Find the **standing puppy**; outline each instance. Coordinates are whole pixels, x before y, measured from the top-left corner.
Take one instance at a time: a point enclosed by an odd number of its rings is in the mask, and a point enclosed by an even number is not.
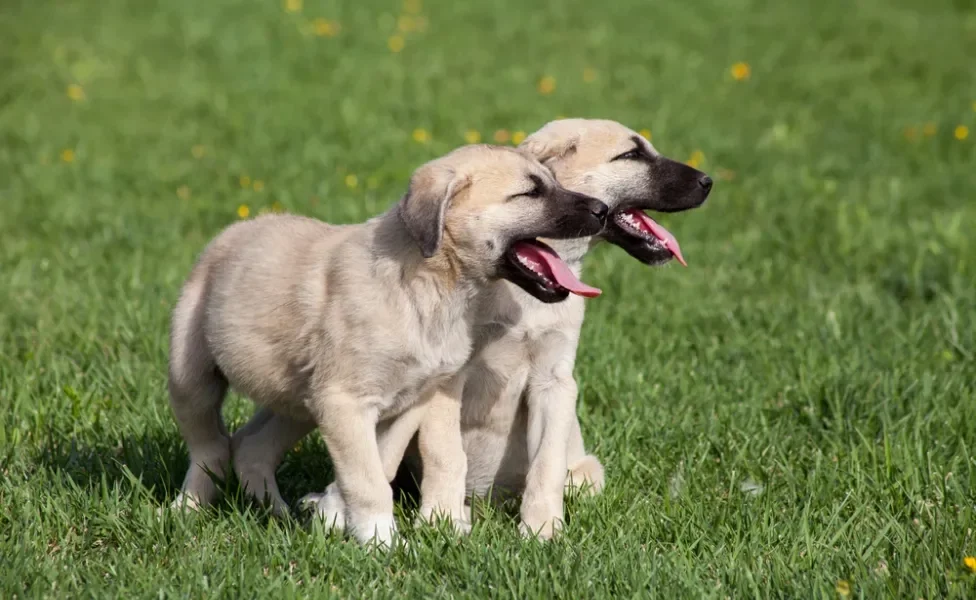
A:
[[[219,412],[229,385],[268,410],[264,416],[320,429],[330,453],[345,506],[344,519],[357,539],[391,543],[395,531],[391,491],[377,444],[377,423],[426,402],[428,419],[420,426],[420,452],[439,493],[425,501],[429,513],[439,510],[456,519],[462,519],[465,464],[458,422],[460,383],[454,377],[469,358],[479,294],[502,276],[526,286],[532,277],[515,266],[527,256],[561,262],[554,252],[533,238],[590,235],[602,229],[608,208],[592,198],[563,189],[544,166],[510,149],[469,145],[423,166],[414,173],[407,193],[395,208],[363,224],[338,227],[302,217],[270,216],[235,224],[219,235],[204,252],[184,285],[172,322],[169,377],[170,403],[190,453],[190,466],[175,505],[193,507],[211,502],[217,491],[209,473],[223,476],[231,459],[231,442]],[[274,481],[239,465],[234,463],[249,491],[266,494],[280,510],[284,505]]]
[[[500,281],[481,296],[473,357],[465,370],[461,426],[467,460],[466,492],[484,496],[490,490],[524,494],[520,510],[523,531],[550,538],[563,522],[563,487],[567,483],[597,491],[603,486],[603,467],[595,457],[586,454],[576,413],[577,386],[572,373],[584,314],[583,300],[572,296],[560,303],[540,304],[523,292],[563,300],[575,286],[585,252],[602,240],[611,241],[647,265],[661,265],[676,257],[683,262],[676,238],[642,211],[647,209],[665,212],[687,210],[703,204],[713,184],[706,174],[660,155],[646,139],[616,121],[569,119],[551,122],[525,140],[519,150],[542,161],[567,188],[601,198],[612,210],[605,229],[594,237],[550,242],[569,269],[552,269],[543,258],[520,265],[547,271],[547,276],[532,287]],[[281,456],[308,432],[301,424],[259,413],[242,431],[248,442],[248,456],[256,471],[272,474]],[[425,414],[422,407],[381,425],[378,433],[386,477],[393,479],[403,452]],[[334,484],[324,493],[305,497],[326,521],[341,523],[345,499]],[[408,452],[406,465],[418,475],[424,443]],[[434,477],[425,470],[421,485],[430,485]]]

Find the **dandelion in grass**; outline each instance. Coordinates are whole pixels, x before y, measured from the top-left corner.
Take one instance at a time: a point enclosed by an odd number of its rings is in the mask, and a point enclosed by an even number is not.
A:
[[[695,150],[692,154],[686,163],[693,168],[699,168],[703,164],[705,160],[705,156],[703,152],[699,150]]]
[[[347,187],[351,189],[356,189],[358,186],[358,177],[354,174],[349,174],[344,177],[344,182]]]
[[[838,580],[835,587],[836,591],[840,596],[845,598],[851,596],[851,586],[849,582],[845,580]]]
[[[751,66],[745,62],[737,62],[730,67],[730,73],[734,80],[739,81],[748,80],[751,76]]]
[[[509,131],[505,129],[500,129],[494,132],[493,138],[496,143],[501,144],[507,143],[511,139],[511,135]]]
[[[520,144],[524,140],[526,136],[526,132],[519,130],[512,133],[511,139],[511,143],[516,146]]]
[[[969,128],[964,125],[958,125],[954,130],[954,136],[956,140],[962,141],[967,139],[969,135]]]
[[[966,556],[963,560],[963,564],[967,570],[971,572],[976,573],[976,557],[972,556]]]
[[[61,160],[66,163],[72,163],[75,159],[75,154],[74,150],[70,149],[65,149],[61,151],[60,156]]]
[[[333,37],[339,33],[339,23],[322,18],[318,18],[313,21],[313,30],[315,34],[320,37]]]
[[[548,95],[554,92],[556,85],[556,81],[555,77],[546,75],[538,83],[537,88],[539,93],[544,95]]]
[[[424,144],[430,141],[430,133],[426,130],[422,128],[416,128],[412,133],[412,137],[415,142],[419,143]]]
[[[191,191],[189,187],[185,185],[182,185],[177,188],[177,195],[180,199],[185,201],[189,199],[191,195]]]
[[[199,159],[203,158],[206,153],[206,149],[204,145],[198,144],[191,147],[191,154],[194,158]]]
[[[922,129],[923,135],[927,137],[931,137],[935,135],[938,130],[937,125],[933,122],[929,122],[924,124]]]
[[[240,187],[246,189],[251,186],[251,178],[246,175],[241,175],[239,178],[239,183]]]
[[[86,96],[84,90],[80,85],[76,84],[72,84],[67,87],[67,96],[73,101],[79,101],[84,100]]]
[[[388,40],[388,46],[390,50],[394,53],[398,53],[402,51],[404,47],[405,43],[403,37],[399,35],[392,35]]]
[[[284,208],[282,204],[278,201],[274,201],[271,206],[271,212],[276,213],[280,213],[284,211]]]
[[[464,137],[466,143],[471,144],[478,144],[481,140],[481,134],[476,130],[469,130],[465,132]]]
[[[238,207],[237,212],[238,217],[242,219],[247,219],[250,214],[250,208],[246,205],[243,204]]]
[[[652,139],[652,135],[650,130],[645,128],[638,131],[639,134],[650,142]]]
[[[261,180],[254,180],[252,187],[252,189],[256,192],[260,192],[264,190],[265,185],[263,181]]]
[[[285,0],[285,11],[289,13],[297,13],[302,11],[303,7],[303,0]]]
[[[597,77],[597,72],[593,67],[587,67],[583,69],[582,79],[586,83],[592,83],[596,81]]]

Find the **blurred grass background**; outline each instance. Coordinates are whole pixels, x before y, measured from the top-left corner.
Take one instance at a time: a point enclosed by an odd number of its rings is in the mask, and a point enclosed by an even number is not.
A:
[[[976,553],[974,538],[976,231],[976,4],[972,0],[777,2],[759,0],[466,2],[435,0],[300,1],[8,0],[0,6],[0,231],[0,590],[5,597],[104,596],[573,597],[974,597],[976,580],[962,559]],[[296,522],[271,520],[232,493],[213,515],[156,518],[153,510],[173,497],[186,467],[185,451],[168,410],[165,383],[168,313],[194,257],[217,231],[240,217],[280,209],[340,223],[363,220],[395,202],[416,165],[475,138],[509,144],[560,115],[610,118],[647,133],[665,155],[695,163],[717,179],[710,201],[698,211],[666,217],[692,267],[649,271],[609,246],[588,257],[586,279],[606,292],[589,306],[577,368],[584,437],[608,467],[608,491],[598,499],[570,502],[564,538],[545,546],[520,540],[510,517],[493,513],[464,541],[424,528],[408,532],[411,548],[380,557]],[[290,501],[332,479],[322,441],[310,438],[287,457],[278,477]],[[236,426],[252,411],[249,402],[234,397],[224,411]]]

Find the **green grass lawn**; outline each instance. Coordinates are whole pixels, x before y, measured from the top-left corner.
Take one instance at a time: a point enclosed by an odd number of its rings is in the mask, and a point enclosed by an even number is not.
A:
[[[272,1],[212,0],[5,0],[0,12],[0,597],[392,597],[838,597],[976,597],[976,577],[962,563],[976,552],[976,90],[976,4],[971,0],[825,2],[738,0],[572,2],[339,0]],[[518,136],[560,116],[607,117],[650,132],[659,150],[677,159],[697,161],[717,182],[704,208],[664,219],[680,240],[691,268],[645,269],[616,248],[602,247],[587,259],[587,280],[606,292],[590,303],[577,365],[584,438],[609,469],[605,495],[569,501],[566,534],[549,545],[521,540],[512,516],[492,512],[462,541],[441,530],[406,527],[410,548],[377,555],[295,520],[277,521],[248,505],[234,488],[212,512],[157,518],[154,510],[173,498],[186,468],[187,455],[169,411],[165,382],[168,318],[182,280],[206,241],[241,214],[280,209],[343,224],[378,213],[398,199],[413,168],[472,137]],[[278,477],[289,502],[326,485],[333,477],[324,444],[311,437],[287,457]],[[232,396],[224,412],[234,427],[246,421],[252,404]]]

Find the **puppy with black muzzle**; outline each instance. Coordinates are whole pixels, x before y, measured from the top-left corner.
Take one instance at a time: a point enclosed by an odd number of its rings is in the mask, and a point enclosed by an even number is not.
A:
[[[432,483],[423,487],[424,515],[443,513],[462,524],[466,464],[459,424],[461,384],[456,377],[472,351],[481,295],[502,278],[549,301],[536,287],[542,276],[521,266],[524,260],[562,261],[550,248],[535,239],[593,235],[604,226],[608,207],[593,198],[565,190],[541,164],[512,149],[469,145],[424,165],[413,174],[408,192],[396,207],[364,224],[336,226],[297,216],[268,216],[232,225],[211,242],[192,270],[173,313],[169,371],[171,405],[190,454],[190,466],[174,506],[191,508],[210,503],[218,491],[210,475],[224,476],[231,462],[247,491],[269,500],[276,511],[286,510],[272,473],[281,455],[264,438],[261,426],[276,421],[306,432],[317,427],[326,441],[344,502],[343,518],[355,538],[390,544],[395,533],[392,494],[377,441],[377,425],[422,403],[424,418],[418,420],[420,456]],[[263,411],[231,440],[219,412],[229,385],[261,406]]]
[[[598,492],[604,484],[604,469],[595,456],[586,454],[576,413],[576,383],[572,373],[584,311],[583,302],[576,296],[555,304],[540,304],[504,280],[482,296],[475,352],[465,371],[461,423],[467,460],[466,492],[484,496],[490,489],[503,495],[524,493],[521,510],[523,531],[550,538],[562,522],[563,483]],[[558,301],[571,291],[578,295],[591,294],[577,282],[585,252],[605,238],[648,265],[661,265],[675,258],[684,263],[676,238],[643,211],[675,212],[701,206],[713,186],[706,174],[660,155],[648,141],[619,123],[602,120],[569,119],[551,122],[525,140],[518,150],[544,162],[567,188],[603,199],[612,210],[605,229],[594,237],[550,242],[567,268],[552,268],[542,260],[523,255],[520,266],[545,273],[540,294]],[[253,428],[265,446],[261,471],[272,472],[279,458],[307,432],[280,418],[255,419]],[[386,475],[391,479],[424,411],[420,409],[380,425],[379,435]],[[328,522],[342,523],[343,497],[333,484],[325,494],[311,494],[304,499]],[[408,453],[404,465],[419,477],[419,450],[414,446]],[[423,486],[434,480],[424,472]]]

